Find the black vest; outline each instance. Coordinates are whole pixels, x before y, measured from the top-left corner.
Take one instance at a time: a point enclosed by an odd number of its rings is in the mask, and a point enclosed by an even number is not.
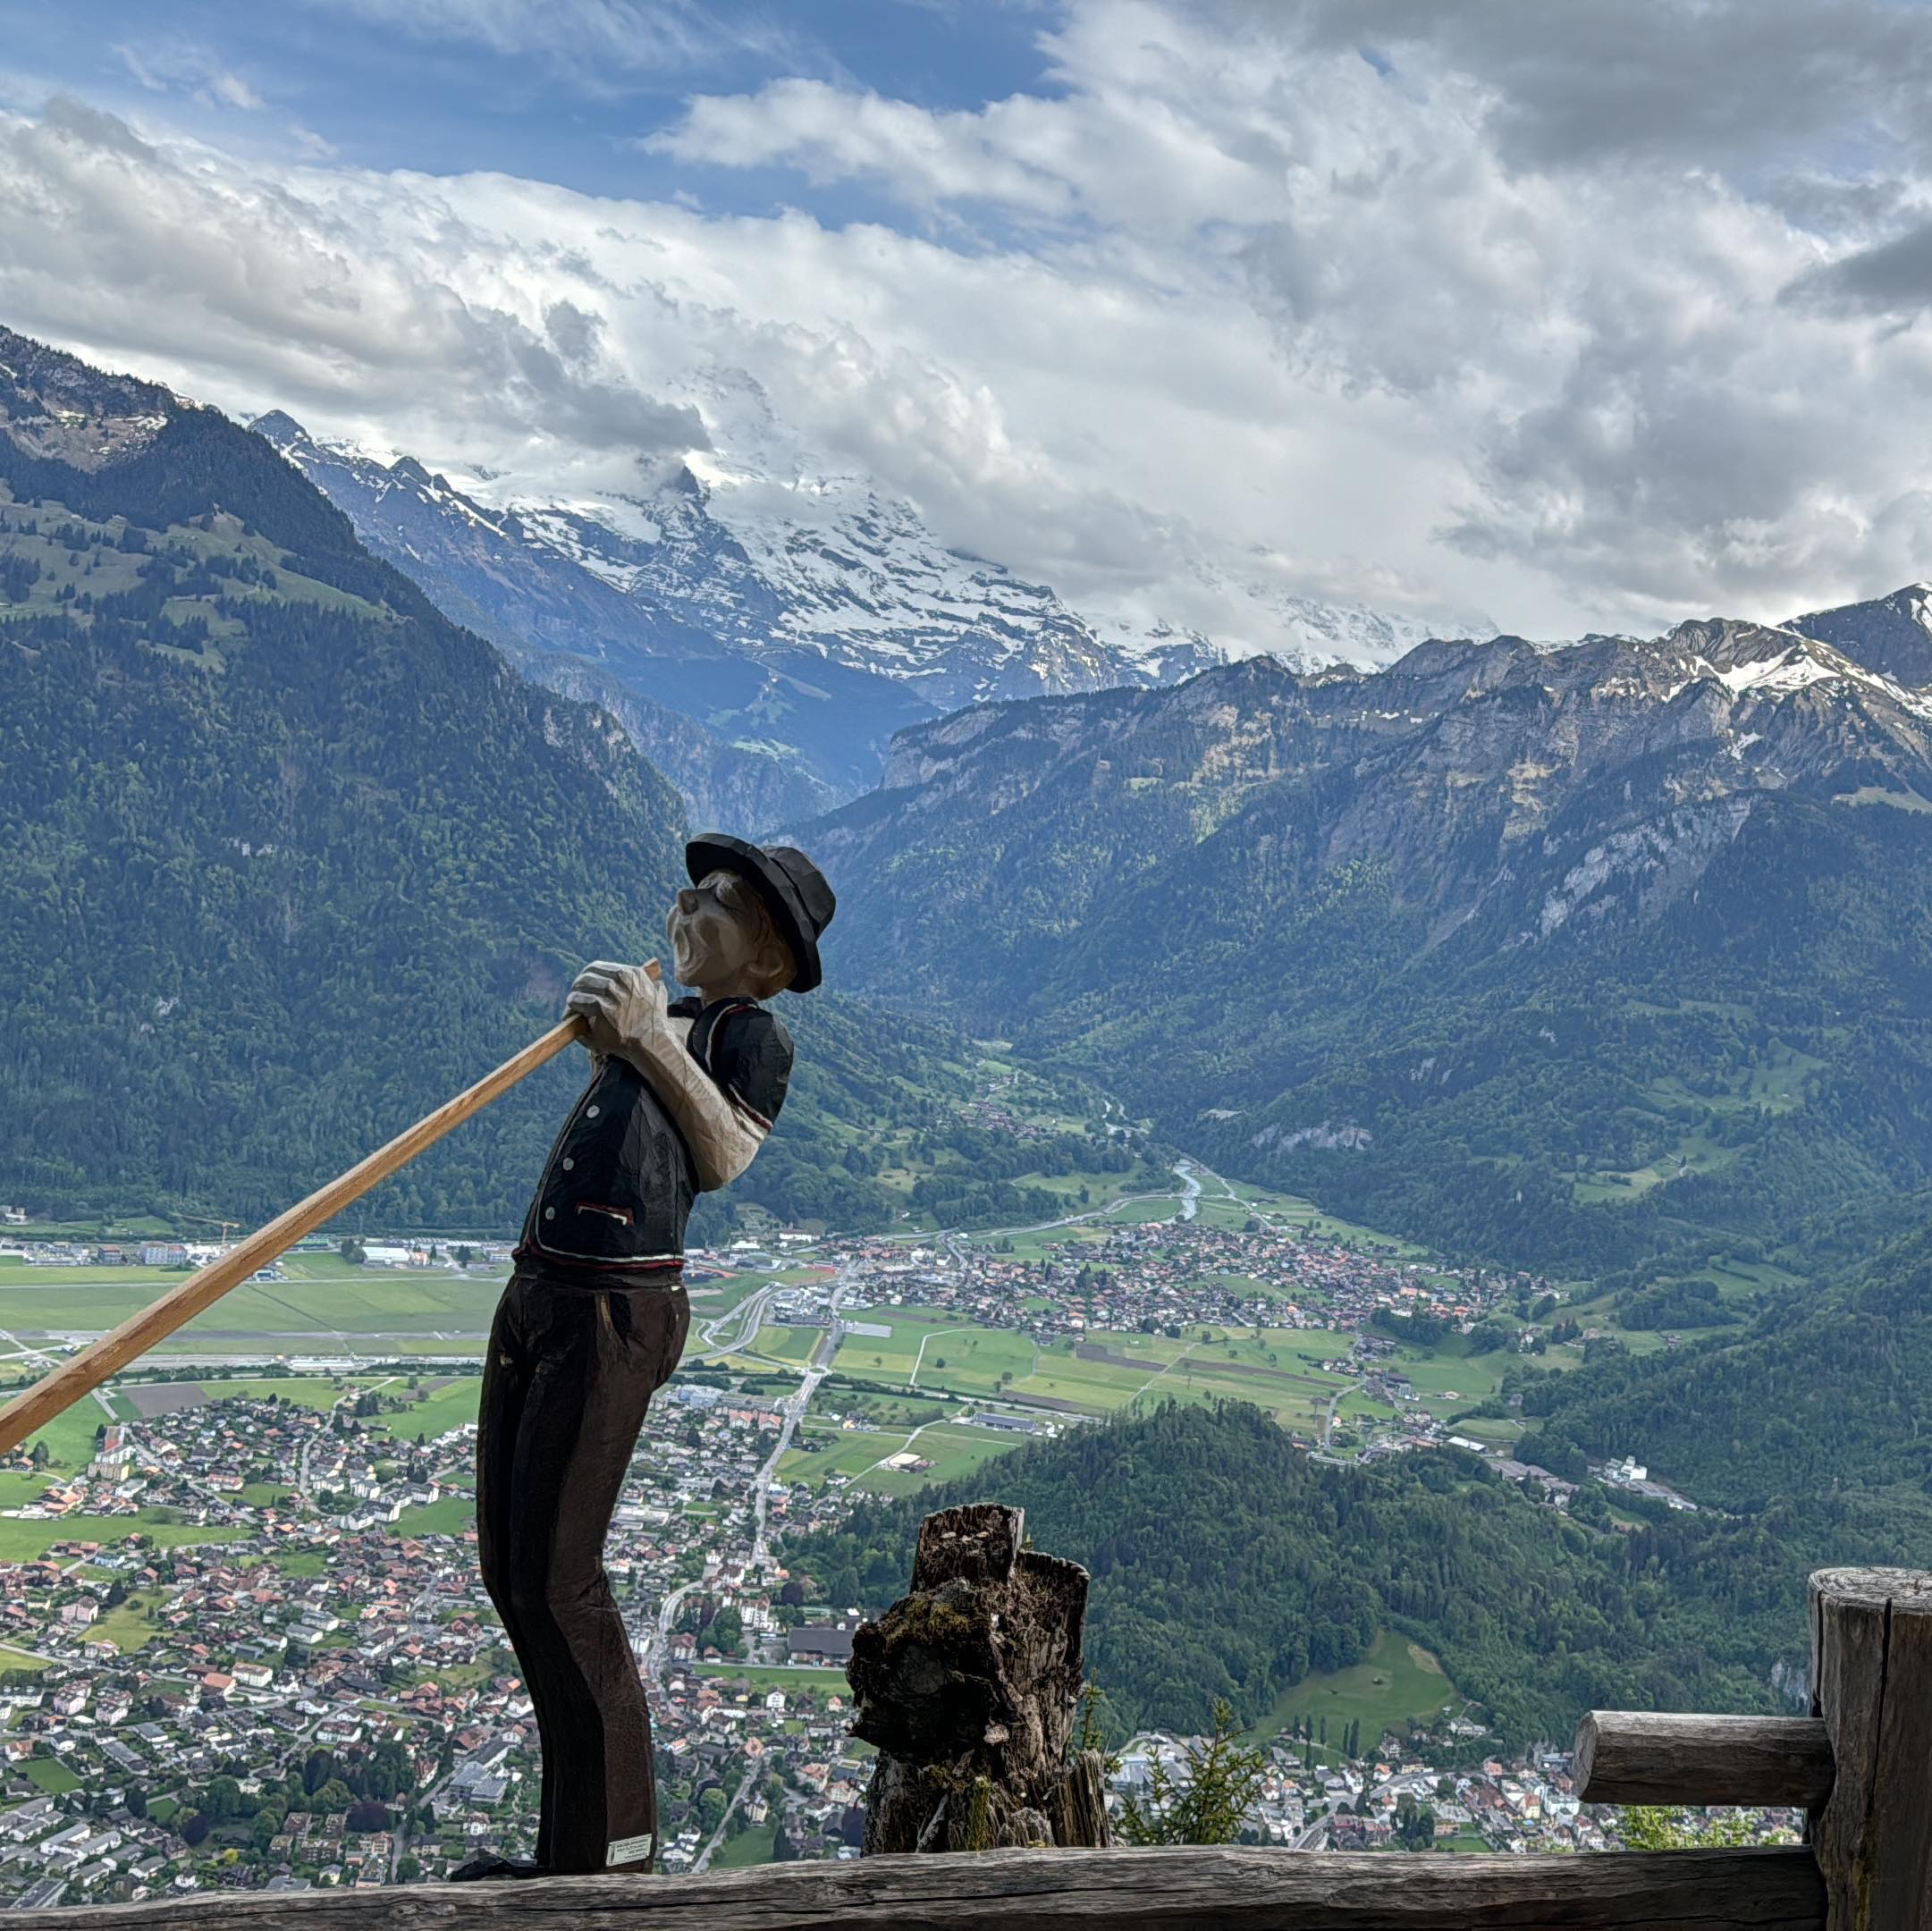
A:
[[[686,1223],[699,1187],[694,1163],[681,1134],[641,1073],[626,1060],[612,1055],[595,1062],[591,1078],[552,1148],[521,1234],[517,1257],[574,1269],[673,1271],[682,1267]],[[721,1001],[693,1022],[687,1048],[709,1070],[708,1048],[720,1021],[749,1003]]]

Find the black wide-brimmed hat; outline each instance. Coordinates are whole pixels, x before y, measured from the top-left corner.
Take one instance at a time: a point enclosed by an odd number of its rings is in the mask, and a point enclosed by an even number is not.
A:
[[[706,832],[687,843],[687,868],[694,883],[719,870],[738,873],[756,889],[789,948],[797,967],[789,989],[801,994],[819,985],[823,978],[817,940],[836,913],[836,897],[822,873],[803,851],[787,845],[765,848],[721,832]]]

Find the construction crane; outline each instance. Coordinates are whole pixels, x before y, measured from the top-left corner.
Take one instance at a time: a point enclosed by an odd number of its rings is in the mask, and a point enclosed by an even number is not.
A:
[[[207,1225],[215,1225],[220,1229],[222,1251],[225,1252],[232,1244],[230,1238],[231,1232],[238,1228],[241,1223],[191,1214],[182,1214],[178,1218]]]

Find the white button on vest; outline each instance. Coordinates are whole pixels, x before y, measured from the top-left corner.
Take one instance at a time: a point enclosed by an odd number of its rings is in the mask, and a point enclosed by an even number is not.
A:
[[[594,1118],[599,1116],[601,1109],[599,1105],[592,1104],[586,1109],[586,1117]]]
[[[569,1171],[574,1168],[574,1159],[569,1157],[565,1157],[561,1163],[563,1170]]]
[[[549,1219],[554,1219],[556,1210],[554,1207],[546,1207],[544,1210],[544,1218]]]

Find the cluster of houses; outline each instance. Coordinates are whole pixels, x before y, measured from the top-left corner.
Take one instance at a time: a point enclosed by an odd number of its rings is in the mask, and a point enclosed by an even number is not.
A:
[[[527,1855],[536,1830],[537,1747],[531,1707],[479,1581],[468,1505],[475,1436],[467,1425],[429,1438],[410,1415],[434,1388],[405,1370],[378,1387],[346,1378],[223,1393],[221,1383],[122,1385],[139,1419],[105,1424],[87,1467],[49,1470],[31,1498],[0,1512],[50,1525],[44,1556],[0,1568],[0,1901],[35,1909],[214,1888],[285,1889],[433,1879],[481,1846]],[[772,1478],[786,1404],[715,1373],[681,1376],[654,1407],[613,1522],[607,1562],[650,1691],[661,1771],[661,1864],[700,1868],[746,1831],[761,1834],[761,1855],[856,1856],[868,1764],[848,1735],[844,1671],[859,1606],[811,1602],[782,1564],[786,1536],[841,1523],[853,1499],[845,1481],[786,1484]],[[863,1307],[925,1306],[1042,1341],[1214,1325],[1356,1330],[1337,1366],[1391,1409],[1365,1453],[1402,1453],[1444,1438],[1371,1322],[1380,1309],[1466,1326],[1536,1282],[1420,1266],[1256,1219],[1244,1231],[1196,1220],[1120,1227],[1073,1252],[1024,1258],[988,1243],[923,1246],[873,1238],[818,1244],[855,1299],[810,1279],[775,1296],[767,1319],[880,1335]],[[1602,1848],[1610,1834],[1573,1800],[1565,1762],[1549,1757],[1446,1775],[1390,1738],[1361,1764],[1275,1746],[1247,1825],[1261,1841],[1373,1846],[1431,1838],[1502,1849]],[[970,1405],[958,1421],[1017,1437],[1072,1421],[998,1398]],[[1185,1740],[1146,1737],[1122,1756],[1117,1802],[1164,1752],[1180,1760]],[[774,1268],[796,1258],[801,1237],[776,1233],[727,1257],[732,1269]],[[408,1768],[400,1788],[359,1797],[378,1758]],[[887,1466],[914,1476],[932,1466],[913,1442]],[[395,1243],[394,1265],[429,1264],[426,1245]],[[1639,1490],[1648,1471],[1631,1464],[1604,1477]]]
[[[50,1526],[46,1555],[0,1567],[0,1900],[41,1907],[209,1887],[283,1888],[434,1877],[481,1845],[527,1852],[535,1838],[537,1748],[531,1708],[480,1582],[466,1500],[475,1435],[467,1425],[418,1444],[402,1379],[392,1395],[351,1380],[291,1400],[257,1381],[224,1398],[217,1380],[183,1406],[139,1382],[155,1413],[104,1427],[89,1467],[49,1477],[39,1497],[13,1512]],[[799,1604],[779,1563],[754,1564],[750,1495],[782,1418],[769,1398],[692,1381],[654,1410],[611,1536],[609,1569],[639,1640],[665,1775],[663,1864],[676,1869],[700,1856],[704,1791],[716,1783],[734,1795],[729,1828],[783,1833],[796,1855],[839,1851],[865,1771],[845,1738],[842,1665],[857,1614]],[[409,1800],[308,1812],[286,1804],[285,1780],[324,1752],[348,1775],[385,1744],[408,1753]],[[773,1524],[831,1522],[847,1505],[835,1497],[777,1488],[767,1501]],[[217,1780],[238,1770],[239,1806],[191,1842]],[[691,1614],[655,1644],[658,1607],[685,1589]],[[784,1670],[782,1692],[733,1676],[753,1661]],[[100,1517],[135,1518],[117,1535]],[[56,1533],[69,1515],[88,1532]]]
[[[1540,1748],[1505,1760],[1492,1757],[1467,1768],[1445,1769],[1423,1762],[1422,1750],[1481,1733],[1481,1726],[1455,1717],[1398,1738],[1391,1732],[1359,1759],[1324,1753],[1319,1764],[1286,1741],[1274,1743],[1244,1822],[1244,1838],[1303,1849],[1367,1850],[1438,1847],[1511,1853],[1612,1851],[1620,1847],[1619,1812],[1612,1807],[1582,1805],[1576,1795],[1569,1753]],[[1158,1759],[1171,1781],[1185,1784],[1193,1740],[1151,1733],[1135,1738],[1119,1755],[1111,1775],[1111,1803],[1135,1798],[1144,1804]],[[1767,1843],[1799,1842],[1805,1821],[1802,1811],[1773,1808],[1747,1814],[1749,1836]],[[1685,1826],[1695,1835],[1700,1819],[1691,1815]]]
[[[1362,1326],[1379,1309],[1468,1325],[1503,1299],[1543,1284],[1530,1277],[1400,1261],[1323,1237],[1303,1228],[1255,1225],[1243,1231],[1196,1220],[1119,1226],[1074,1252],[1038,1258],[1008,1255],[986,1242],[945,1251],[878,1239],[839,1242],[839,1256],[878,1301],[941,1309],[981,1326],[1024,1330],[1042,1343],[1097,1331],[1179,1331],[1196,1325],[1346,1329]],[[810,1314],[810,1296],[798,1296],[797,1315]]]

